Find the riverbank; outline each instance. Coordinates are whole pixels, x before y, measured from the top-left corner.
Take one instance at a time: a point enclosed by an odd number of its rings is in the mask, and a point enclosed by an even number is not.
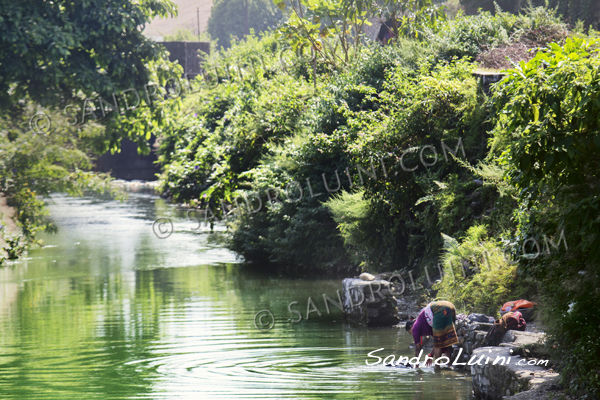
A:
[[[557,372],[547,367],[549,360],[520,355],[519,348],[536,343],[541,343],[544,339],[544,334],[535,334],[528,332],[508,331],[499,346],[488,346],[475,349],[469,362],[472,378],[474,395],[478,399],[500,400],[507,396],[511,396],[533,390],[536,394],[542,386],[546,388],[558,382],[560,377]]]
[[[577,398],[566,393],[559,383],[560,377],[558,376],[536,384],[534,383],[532,388],[526,391],[518,393],[512,396],[504,396],[502,400],[576,400]]]
[[[461,347],[462,351],[470,350],[467,358],[475,361],[484,358],[489,361],[480,365],[476,363],[470,366],[474,393],[477,399],[508,400],[548,400],[552,399],[573,400],[577,398],[567,394],[561,383],[561,375],[551,367],[553,362],[546,357],[550,356],[545,349],[546,334],[543,327],[534,322],[528,323],[525,331],[519,331],[511,330],[507,331],[499,345],[483,347],[482,340],[476,340],[479,336],[484,336],[491,324],[476,322],[459,330],[465,334],[458,339],[462,342]]]
[[[7,199],[4,195],[0,195],[0,224],[3,228],[4,232],[9,233],[15,233],[18,231],[18,227],[14,219],[15,213],[15,209],[7,205]],[[6,243],[4,241],[0,234],[0,248],[4,247]]]

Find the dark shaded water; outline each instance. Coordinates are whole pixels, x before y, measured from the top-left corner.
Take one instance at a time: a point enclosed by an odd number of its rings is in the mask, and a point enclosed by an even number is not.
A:
[[[409,334],[397,329],[358,329],[343,324],[340,310],[333,305],[329,315],[323,303],[323,293],[335,299],[341,282],[329,280],[293,280],[269,275],[242,263],[222,246],[223,234],[196,230],[197,224],[185,219],[185,214],[155,196],[132,193],[126,202],[89,197],[74,199],[55,195],[50,210],[60,229],[58,234],[43,237],[46,248],[31,250],[27,259],[0,269],[0,399],[168,399],[253,398],[351,399],[358,398],[423,399],[468,399],[471,391],[470,379],[453,371],[411,370],[366,365],[367,353],[379,348],[386,348],[379,355],[412,355]],[[288,303],[298,301],[294,308],[306,316],[309,296],[323,315],[312,312],[309,319],[295,324],[289,322]],[[166,239],[158,239],[153,232],[153,221],[160,216],[173,219],[175,232]],[[254,325],[255,313],[268,308],[277,319],[272,330],[260,331]]]

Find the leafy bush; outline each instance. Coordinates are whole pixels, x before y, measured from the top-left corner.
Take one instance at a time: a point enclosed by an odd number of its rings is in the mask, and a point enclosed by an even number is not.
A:
[[[467,312],[482,312],[488,315],[497,315],[501,306],[510,296],[516,285],[516,263],[511,262],[504,253],[502,243],[498,240],[488,237],[487,230],[484,225],[476,225],[469,228],[465,236],[460,243],[449,236],[444,235],[444,252],[441,257],[444,275],[443,279],[434,286],[438,298],[448,300]]]
[[[415,202],[438,192],[436,183],[453,174],[459,183],[451,187],[461,192],[461,205],[455,214],[480,216],[495,201],[496,193],[488,193],[478,210],[470,210],[466,199],[478,188],[473,184],[474,174],[442,156],[442,139],[454,149],[460,137],[470,160],[485,156],[485,143],[482,139],[487,111],[482,105],[484,99],[478,96],[476,80],[471,75],[473,67],[466,62],[436,62],[436,47],[430,43],[401,38],[396,45],[363,47],[359,57],[343,71],[333,72],[326,68],[318,68],[317,90],[312,92],[304,60],[290,58],[268,34],[259,40],[253,37],[210,59],[207,69],[212,78],[214,69],[229,64],[259,71],[246,79],[238,79],[237,69],[231,69],[231,79],[225,81],[221,72],[221,84],[191,97],[183,122],[161,137],[161,161],[166,167],[162,186],[174,199],[204,206],[219,207],[221,198],[233,204],[235,198],[251,191],[266,193],[265,176],[269,185],[282,189],[292,181],[299,182],[307,194],[306,179],[311,179],[315,192],[324,192],[321,176],[324,172],[330,184],[337,170],[341,176],[348,167],[352,182],[342,175],[341,189],[353,194],[356,187],[364,186],[364,200],[368,206],[364,236],[373,239],[358,248],[352,237],[358,229],[348,229],[339,237],[340,220],[324,196],[296,205],[283,204],[282,208],[241,216],[242,222],[231,223],[231,248],[250,259],[268,259],[292,266],[307,265],[324,271],[329,266],[349,268],[358,265],[372,269],[394,269],[435,262],[442,243],[437,226],[439,216],[435,202]],[[398,159],[407,148],[434,145],[438,152],[438,165],[410,173],[399,170]],[[385,159],[390,177],[384,179],[377,160],[378,180],[357,176],[357,165],[368,172],[371,156]],[[303,237],[318,237],[341,248],[317,253],[317,246],[300,254],[299,248],[307,244]],[[455,223],[450,234],[461,234],[470,224]],[[322,221],[317,230],[307,218]],[[407,160],[414,164],[420,158],[411,154]],[[254,54],[263,54],[261,61]],[[290,75],[283,74],[283,65]]]
[[[334,220],[337,224],[340,236],[344,239],[344,243],[348,256],[353,264],[357,265],[364,271],[377,271],[393,269],[400,269],[403,265],[402,261],[407,259],[402,253],[402,248],[406,246],[406,239],[395,235],[390,235],[391,232],[398,231],[401,227],[400,221],[386,217],[384,208],[378,211],[372,200],[365,198],[364,190],[351,193],[343,191],[340,195],[332,197],[324,203],[332,215]],[[397,242],[404,239],[404,246]],[[391,260],[395,262],[390,265]]]
[[[480,138],[485,112],[480,112],[476,81],[471,76],[472,66],[463,61],[450,64],[441,64],[430,70],[425,66],[414,78],[410,72],[400,68],[389,74],[383,89],[377,96],[378,111],[370,115],[358,111],[348,123],[353,129],[355,140],[348,150],[357,164],[368,170],[372,159],[383,160],[387,165],[387,178],[365,180],[365,195],[375,203],[373,209],[398,222],[399,226],[383,233],[392,237],[402,237],[408,245],[401,251],[409,256],[400,262],[408,264],[426,265],[435,262],[440,244],[438,227],[438,210],[427,201],[440,186],[435,182],[443,182],[453,173],[460,173],[460,180],[473,181],[473,176],[458,165],[448,153],[444,145],[454,149],[463,146],[456,156],[476,159],[484,154],[485,148]],[[463,216],[470,211],[461,209]],[[394,262],[388,259],[386,265]]]
[[[303,57],[295,58],[268,34],[259,39],[252,37],[211,58],[207,64],[210,83],[221,83],[190,97],[182,123],[162,136],[161,161],[165,166],[163,188],[176,200],[214,208],[217,214],[224,211],[220,200],[235,204],[235,198],[254,192],[265,194],[268,187],[283,189],[292,181],[301,184],[306,194],[309,190],[305,182],[310,178],[315,192],[325,192],[321,177],[324,173],[330,184],[336,173],[341,176],[340,190],[347,192],[336,199],[323,196],[293,205],[285,202],[279,207],[241,215],[242,222],[231,222],[232,248],[249,259],[265,259],[293,265],[309,265],[322,270],[328,265],[360,266],[371,269],[394,269],[430,265],[436,262],[443,244],[439,229],[450,235],[461,236],[475,223],[485,223],[493,236],[508,228],[514,199],[499,194],[507,188],[478,182],[479,174],[469,165],[485,158],[489,111],[472,75],[473,65],[464,60],[451,60],[454,55],[474,56],[483,50],[506,43],[538,26],[538,17],[529,15],[515,16],[507,13],[489,14],[449,21],[422,41],[400,38],[391,46],[367,46],[343,69],[334,72],[321,58],[317,60],[317,88],[311,89],[312,66]],[[338,250],[318,254],[314,249],[302,253],[306,260],[299,257],[302,238],[321,235],[341,246],[346,243],[345,257]],[[402,170],[398,161],[404,151],[413,148],[403,160],[412,166],[419,162],[419,149],[433,145],[438,155],[427,153],[429,166],[423,165],[413,173]],[[442,141],[454,151],[460,138],[467,159],[459,163],[442,146]],[[364,173],[359,178],[357,168],[370,172],[372,158],[377,171],[375,180]],[[322,221],[318,235],[309,217]],[[342,217],[356,220],[352,223],[342,222]]]
[[[574,26],[577,21],[582,21],[586,27],[593,26],[598,28],[600,21],[598,18],[600,14],[600,4],[589,0],[571,0],[567,1],[555,0],[531,0],[519,2],[512,0],[460,0],[460,3],[469,15],[476,14],[481,10],[485,12],[492,12],[496,11],[498,7],[502,10],[515,14],[522,12],[531,6],[552,10],[556,10],[558,16],[560,14],[565,21]]]
[[[431,36],[430,41],[436,44],[439,49],[440,57],[446,60],[450,60],[454,57],[470,57],[473,59],[481,52],[501,45],[510,43],[512,30],[515,21],[515,17],[504,14],[494,16],[486,12],[476,16],[459,18],[453,21],[448,22],[436,33]]]
[[[197,93],[188,96],[179,119],[163,132],[160,139],[159,162],[166,166],[161,188],[176,201],[193,201],[197,204],[208,203],[214,207],[222,200],[233,202],[233,193],[243,185],[240,174],[258,165],[258,161],[266,151],[266,143],[277,143],[295,131],[307,99],[311,96],[309,85],[303,80],[282,72],[282,63],[279,59],[283,49],[269,36],[261,40],[250,36],[244,46],[237,46],[222,54],[214,55],[209,60],[206,68],[210,75],[211,85],[202,86]]]
[[[423,236],[439,236],[435,223],[428,224],[414,203],[426,194],[426,188],[432,185],[434,179],[442,179],[453,169],[460,167],[440,161],[436,168],[423,168],[414,174],[401,170],[398,160],[402,152],[412,146],[436,145],[442,155],[441,140],[456,140],[463,133],[467,151],[474,154],[483,152],[478,129],[469,130],[470,124],[484,115],[477,111],[476,82],[472,80],[470,86],[463,83],[471,78],[469,64],[458,63],[415,72],[399,66],[383,73],[383,81],[374,80],[386,57],[373,57],[331,81],[328,91],[316,98],[308,107],[310,117],[306,123],[307,133],[296,138],[288,138],[281,147],[271,147],[272,155],[264,156],[263,165],[244,175],[253,178],[254,191],[266,189],[257,177],[269,176],[269,185],[283,189],[290,181],[301,182],[306,194],[310,190],[303,183],[312,179],[312,191],[327,194],[320,178],[324,173],[330,187],[337,188],[335,175],[340,176],[339,190],[351,191],[332,198],[319,197],[326,209],[312,198],[295,206],[283,204],[285,216],[279,220],[270,220],[260,213],[244,216],[243,231],[240,225],[234,225],[232,232],[235,250],[281,260],[275,253],[286,252],[286,262],[294,265],[307,263],[304,259],[290,257],[298,253],[301,242],[281,242],[278,238],[288,238],[291,231],[314,235],[316,231],[310,231],[311,221],[304,219],[310,216],[324,222],[321,231],[329,238],[336,233],[335,222],[346,245],[347,256],[353,264],[372,269],[399,269],[411,262],[423,261],[424,256],[436,257],[440,245],[422,240]],[[338,252],[318,253],[306,253],[316,268],[326,269],[326,265],[337,265]],[[253,237],[270,238],[264,243],[254,240],[252,245],[241,243],[249,230],[254,232]],[[371,176],[370,157],[376,159],[378,179]],[[383,176],[380,160],[387,165],[387,176]],[[293,230],[276,226],[289,224],[285,218],[294,226]],[[364,82],[365,70],[370,72],[371,81]],[[315,207],[313,216],[303,207]],[[418,162],[418,156],[410,156],[411,163]],[[468,170],[463,179],[473,180]],[[280,244],[270,249],[266,242]],[[379,91],[365,82],[379,85]],[[334,219],[326,218],[328,209]],[[358,176],[357,165],[363,170]],[[434,99],[430,93],[438,93]],[[410,225],[407,220],[416,221]]]
[[[8,260],[15,260],[19,258],[26,250],[26,242],[22,239],[20,235],[16,234],[10,234],[5,232],[4,230],[0,229],[0,233],[2,233],[2,239],[5,244],[4,248],[0,248],[0,267],[3,261],[2,256],[4,256],[4,252],[6,252],[6,256]]]
[[[443,60],[450,60],[454,57],[469,57],[474,60],[481,53],[496,48],[520,42],[526,43],[528,47],[544,46],[548,43],[563,41],[567,34],[567,26],[556,14],[555,12],[544,7],[528,7],[523,14],[515,15],[505,12],[497,12],[493,15],[487,11],[475,16],[463,17],[447,22],[436,32],[428,32],[429,40],[437,51],[437,57]]]
[[[320,274],[345,273],[353,269],[344,250],[342,241],[328,211],[320,202],[323,197],[317,195],[324,190],[317,190],[315,179],[318,175],[311,173],[311,167],[304,164],[305,158],[304,154],[292,161],[286,158],[290,154],[279,154],[270,158],[271,162],[267,165],[262,165],[244,174],[250,181],[251,188],[242,193],[251,200],[249,208],[258,209],[258,203],[250,197],[252,192],[262,198],[263,207],[257,212],[251,212],[244,206],[240,207],[242,212],[229,223],[231,234],[230,248],[252,261],[270,261],[276,263],[288,272],[302,274],[316,272]],[[305,179],[311,179],[315,185],[314,198],[303,184],[300,190],[297,184]],[[302,145],[306,138],[292,138],[291,142]],[[281,200],[274,203],[269,202],[267,196],[276,196]]]

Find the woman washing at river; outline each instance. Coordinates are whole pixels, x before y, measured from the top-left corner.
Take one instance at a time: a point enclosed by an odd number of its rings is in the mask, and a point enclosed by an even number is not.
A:
[[[434,358],[439,358],[442,354],[446,354],[449,360],[452,354],[452,345],[459,343],[454,325],[456,318],[456,311],[454,306],[451,302],[445,301],[438,301],[431,303],[421,311],[416,320],[411,320],[406,323],[406,330],[412,334],[415,342],[415,356],[418,357],[422,347],[422,336],[433,336],[434,340],[434,348],[426,362],[426,366],[432,365]]]

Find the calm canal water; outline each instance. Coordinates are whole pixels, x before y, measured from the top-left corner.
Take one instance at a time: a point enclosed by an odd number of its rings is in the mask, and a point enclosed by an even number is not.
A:
[[[211,234],[185,218],[185,213],[154,195],[132,194],[123,202],[97,197],[71,198],[55,195],[50,210],[59,228],[56,235],[43,235],[45,248],[31,250],[27,259],[0,269],[0,399],[228,399],[251,398],[342,399],[470,399],[471,384],[468,378],[453,371],[412,370],[366,365],[367,353],[382,347],[381,355],[413,355],[408,333],[397,329],[357,329],[343,323],[340,310],[333,305],[328,316],[322,294],[335,298],[341,283],[336,280],[296,280],[275,276],[244,264],[223,247],[223,232]],[[297,301],[295,308],[305,314],[310,296],[323,316],[312,313],[309,320],[294,324],[289,322],[288,303]],[[175,232],[166,239],[158,239],[153,232],[153,221],[158,217],[172,218]],[[255,313],[268,308],[276,319],[274,328],[263,333],[254,326]]]

